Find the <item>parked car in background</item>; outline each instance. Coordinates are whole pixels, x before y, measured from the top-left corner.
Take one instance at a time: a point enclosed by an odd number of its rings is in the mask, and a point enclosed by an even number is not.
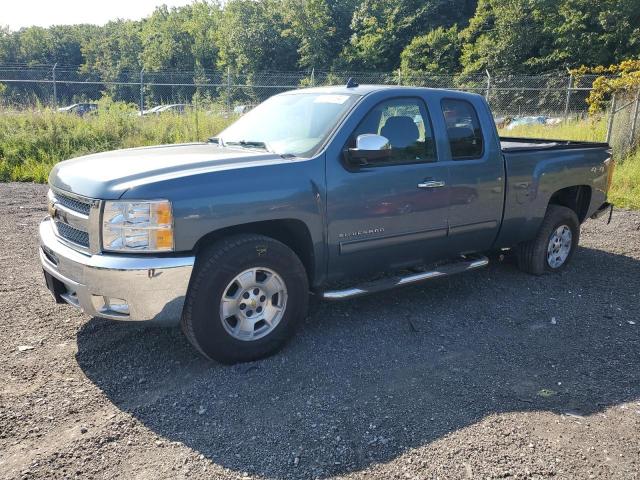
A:
[[[40,224],[40,257],[48,287],[57,302],[74,305],[90,315],[126,321],[180,321],[187,339],[206,357],[229,363],[256,359],[277,352],[306,316],[309,291],[326,300],[345,299],[481,268],[489,263],[486,252],[512,248],[523,271],[537,275],[562,271],[576,252],[582,222],[608,211],[607,194],[613,171],[609,145],[601,143],[499,137],[489,106],[483,96],[447,90],[353,84],[347,86],[304,89],[278,94],[247,113],[209,142],[139,148],[94,154],[56,164],[49,177],[49,217]]]
[[[169,105],[164,105],[157,109],[153,114],[171,113],[178,114],[182,114],[188,111],[193,108],[191,105],[185,104],[167,104]]]
[[[138,115],[158,115],[163,113],[167,113],[182,114],[188,111],[194,107],[188,104],[164,104],[162,105],[158,105],[152,108],[143,111],[142,114],[138,111]]]
[[[237,115],[242,115],[248,112],[253,108],[254,108],[254,105],[238,105],[233,108],[233,113]]]
[[[506,127],[507,130],[511,130],[521,126],[540,125],[556,125],[563,120],[561,117],[535,116],[517,116],[499,125],[496,118],[496,123],[498,126],[498,128],[502,128]]]
[[[159,109],[164,107],[164,105],[158,105],[156,106],[151,108],[147,110],[143,110],[142,112],[137,112],[137,115],[140,116],[148,115],[156,113]]]
[[[95,103],[78,103],[74,104],[64,107],[58,108],[57,112],[64,113],[72,113],[80,116],[97,111],[99,105]]]

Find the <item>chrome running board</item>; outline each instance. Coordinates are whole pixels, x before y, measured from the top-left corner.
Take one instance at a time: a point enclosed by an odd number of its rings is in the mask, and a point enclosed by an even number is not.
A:
[[[337,300],[348,299],[372,293],[418,283],[433,279],[452,275],[488,266],[489,260],[486,256],[464,256],[457,260],[440,266],[433,270],[409,274],[410,275],[389,277],[378,280],[365,283],[347,289],[339,290],[329,290],[321,293],[321,298],[329,300]]]

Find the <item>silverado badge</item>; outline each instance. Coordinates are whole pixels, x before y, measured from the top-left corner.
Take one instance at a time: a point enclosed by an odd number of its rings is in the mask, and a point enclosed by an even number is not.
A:
[[[343,233],[339,233],[338,236],[339,239],[358,237],[364,235],[376,234],[385,232],[383,227],[378,227],[374,228],[352,232]]]

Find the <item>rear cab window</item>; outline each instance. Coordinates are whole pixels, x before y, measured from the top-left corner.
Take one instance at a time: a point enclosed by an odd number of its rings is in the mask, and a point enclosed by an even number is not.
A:
[[[441,106],[446,126],[447,134],[451,152],[451,156],[453,160],[468,160],[482,158],[484,149],[483,135],[476,111],[472,104],[466,100],[456,99],[442,99]]]

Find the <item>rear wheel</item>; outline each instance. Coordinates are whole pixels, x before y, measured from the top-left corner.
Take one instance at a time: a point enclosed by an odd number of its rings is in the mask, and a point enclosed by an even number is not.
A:
[[[250,361],[270,355],[279,350],[292,335],[296,326],[306,315],[308,300],[308,282],[305,270],[298,257],[285,245],[271,238],[259,235],[238,235],[220,241],[199,255],[185,304],[182,320],[182,328],[189,341],[206,357],[225,363]]]
[[[575,212],[567,207],[556,205],[549,205],[545,216],[537,235],[534,239],[519,245],[516,249],[519,269],[538,276],[545,273],[561,271],[569,263],[578,245],[580,232],[580,224]]]

